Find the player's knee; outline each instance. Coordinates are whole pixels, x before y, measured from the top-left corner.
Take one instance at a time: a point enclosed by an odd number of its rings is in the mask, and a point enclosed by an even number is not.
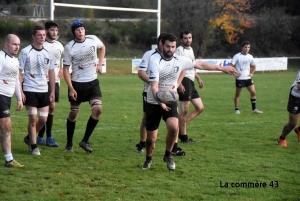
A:
[[[78,108],[76,107],[72,107],[71,106],[69,115],[68,119],[71,121],[75,121],[79,112],[79,106]]]
[[[97,101],[96,101],[91,104],[92,112],[94,115],[99,116],[100,116],[100,115],[102,112],[102,102],[103,101],[99,100]]]

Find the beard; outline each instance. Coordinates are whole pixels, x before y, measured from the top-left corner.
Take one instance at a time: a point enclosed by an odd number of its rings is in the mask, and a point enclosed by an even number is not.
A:
[[[49,32],[47,32],[47,37],[51,39],[52,40],[56,40],[56,38],[53,38]]]
[[[163,54],[164,58],[168,59],[172,58],[174,53],[170,54],[172,55],[168,54],[168,52],[163,49]],[[169,52],[171,52],[170,50]]]

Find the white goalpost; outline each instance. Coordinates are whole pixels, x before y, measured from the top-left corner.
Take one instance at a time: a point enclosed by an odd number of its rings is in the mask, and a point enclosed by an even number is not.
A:
[[[73,4],[59,3],[55,3],[54,0],[50,0],[50,19],[53,20],[54,20],[54,14],[55,6],[67,7],[78,8],[82,8],[97,9],[106,10],[123,11],[140,12],[157,13],[157,38],[160,34],[161,14],[161,0],[157,0],[158,7],[157,10],[153,9],[141,9],[131,8],[113,7],[98,6],[86,5]]]

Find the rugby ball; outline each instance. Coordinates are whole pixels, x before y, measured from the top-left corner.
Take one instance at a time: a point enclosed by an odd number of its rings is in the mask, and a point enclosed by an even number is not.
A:
[[[171,104],[176,102],[177,101],[179,97],[177,92],[172,90],[159,90],[156,94],[156,96],[159,102],[161,102],[167,104]]]

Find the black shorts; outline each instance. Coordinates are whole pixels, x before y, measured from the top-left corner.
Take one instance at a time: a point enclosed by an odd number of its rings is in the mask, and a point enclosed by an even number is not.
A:
[[[189,101],[193,99],[200,98],[200,97],[196,89],[195,88],[194,83],[195,82],[190,79],[185,77],[184,77],[182,81],[182,85],[184,86],[185,90],[185,92],[183,93],[179,92],[178,88],[177,91],[179,95],[179,101]]]
[[[94,80],[89,82],[76,82],[72,81],[72,85],[74,89],[77,93],[77,99],[76,101],[70,98],[69,95],[69,90],[68,88],[68,93],[69,101],[71,104],[72,105],[78,105],[82,102],[91,101],[89,100],[95,99],[102,100],[102,96],[100,88],[99,80],[97,79]]]
[[[149,131],[153,131],[158,129],[160,122],[162,116],[164,121],[171,117],[175,117],[178,118],[177,102],[172,104],[167,104],[168,107],[172,109],[170,111],[166,111],[162,109],[160,105],[153,104],[147,103],[146,120],[146,130]]]
[[[10,117],[10,113],[11,101],[11,97],[3,96],[5,95],[0,95],[0,118],[5,118]]]
[[[291,92],[289,95],[288,105],[287,106],[287,110],[292,114],[299,114],[300,112],[300,98],[294,97],[296,96],[291,95]]]
[[[60,87],[58,82],[56,82],[55,85],[55,102],[59,102],[59,87]],[[51,87],[49,82],[48,81],[48,88],[49,86],[48,90],[50,94],[51,91]]]
[[[146,107],[147,109],[146,105],[147,107],[147,92],[143,92],[142,96],[143,98],[143,112],[146,112]]]
[[[243,88],[248,87],[254,84],[252,79],[242,80],[240,80],[236,79],[236,87],[239,88]]]
[[[49,106],[50,102],[49,92],[30,92],[24,91],[25,96],[26,98],[25,105],[28,106],[34,107],[41,108],[48,106]]]

